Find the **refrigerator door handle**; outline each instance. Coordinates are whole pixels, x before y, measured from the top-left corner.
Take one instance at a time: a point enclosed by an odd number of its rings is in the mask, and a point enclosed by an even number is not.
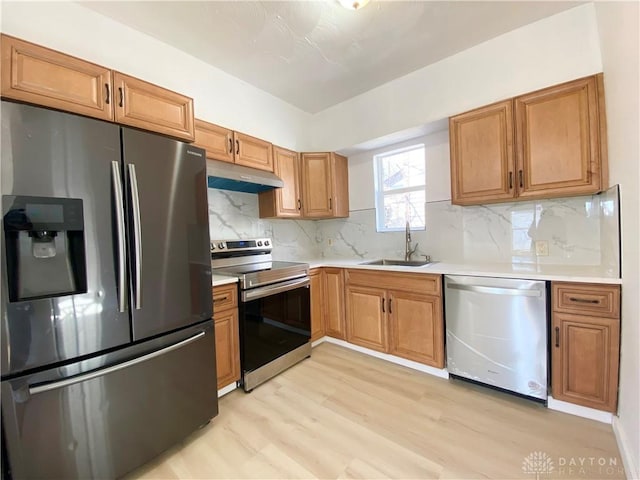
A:
[[[136,365],[167,353],[171,351],[179,349],[197,340],[205,335],[205,331],[201,331],[196,334],[186,339],[164,348],[131,360],[85,374],[80,375],[63,380],[34,386],[29,386],[29,394],[33,395],[65,387],[109,374]]]
[[[125,227],[124,220],[124,207],[122,183],[120,173],[119,161],[112,161],[112,180],[116,204],[115,209],[117,233],[118,269],[118,306],[119,312],[124,312],[126,307],[126,294],[127,290],[126,283],[126,265],[125,261],[126,255]]]
[[[142,253],[141,225],[139,196],[135,165],[133,164],[128,164],[129,179],[132,204],[133,219],[134,255],[135,272],[134,279],[134,305],[137,310],[141,309],[141,305]]]

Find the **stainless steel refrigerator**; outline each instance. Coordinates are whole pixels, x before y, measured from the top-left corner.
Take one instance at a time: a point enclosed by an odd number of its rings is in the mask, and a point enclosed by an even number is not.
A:
[[[217,414],[215,347],[212,313],[205,151],[161,136],[79,116],[3,101],[1,141],[2,246],[1,353],[1,392],[4,475],[16,478],[114,478],[134,469],[193,432]]]

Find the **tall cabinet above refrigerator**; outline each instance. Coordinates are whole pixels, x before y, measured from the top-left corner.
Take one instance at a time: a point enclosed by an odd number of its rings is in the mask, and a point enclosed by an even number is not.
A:
[[[215,343],[213,332],[205,151],[161,136],[69,114],[2,101],[1,189],[3,219],[1,237],[2,285],[0,349],[3,441],[9,474],[17,478],[114,478],[134,469],[189,434],[217,414]]]

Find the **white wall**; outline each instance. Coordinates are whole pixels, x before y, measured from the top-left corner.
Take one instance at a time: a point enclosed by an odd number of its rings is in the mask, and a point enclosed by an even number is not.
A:
[[[310,150],[338,150],[389,134],[435,121],[470,109],[541,88],[602,71],[594,4],[586,4],[504,34],[374,89],[314,115],[312,121]]]
[[[619,409],[619,418],[613,423],[626,464],[628,479],[640,479],[640,356],[639,352],[640,332],[640,268],[639,244],[640,232],[639,194],[640,186],[640,120],[639,27],[640,5],[636,2],[598,2],[596,9],[601,46],[605,88],[608,129],[608,139],[611,183],[620,183],[622,236],[622,271],[623,285],[621,330],[622,334]]]
[[[177,49],[72,2],[7,2],[0,2],[2,32],[76,56],[182,93],[193,98],[196,117],[259,137],[288,148],[300,150],[306,145],[307,127],[310,115]]]

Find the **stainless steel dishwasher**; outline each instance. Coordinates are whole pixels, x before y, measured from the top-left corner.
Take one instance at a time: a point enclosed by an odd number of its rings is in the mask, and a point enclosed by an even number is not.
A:
[[[445,301],[447,368],[450,374],[517,393],[535,399],[547,400],[547,297],[546,282],[514,279],[445,275]]]

